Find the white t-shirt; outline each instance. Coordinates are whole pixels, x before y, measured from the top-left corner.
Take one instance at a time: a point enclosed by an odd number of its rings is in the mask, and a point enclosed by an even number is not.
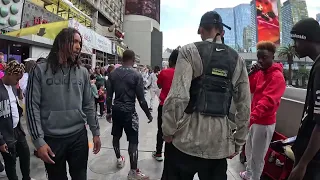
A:
[[[10,86],[4,85],[8,92],[10,103],[12,116],[13,124],[13,128],[16,128],[19,122],[19,113],[17,103],[17,99],[13,92],[12,87],[13,86]]]

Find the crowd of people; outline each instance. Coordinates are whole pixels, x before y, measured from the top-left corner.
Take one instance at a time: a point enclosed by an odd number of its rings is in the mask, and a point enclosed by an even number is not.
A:
[[[82,36],[75,28],[64,28],[56,37],[48,57],[22,64],[12,59],[4,63],[4,54],[0,52],[0,150],[5,164],[0,163],[0,177],[6,175],[9,180],[18,180],[16,169],[16,158],[19,157],[22,180],[30,180],[30,154],[25,132],[21,124],[21,118],[24,112],[30,136],[36,149],[34,154],[44,162],[48,180],[67,180],[67,161],[70,177],[75,180],[86,180],[89,150],[86,124],[92,133],[94,146],[93,154],[99,153],[101,146],[99,120],[96,116],[105,117],[112,125],[113,147],[117,161],[115,166],[122,169],[125,165],[125,159],[120,150],[120,141],[124,129],[129,143],[128,150],[130,162],[129,180],[145,180],[150,178],[138,169],[139,118],[135,107],[137,100],[148,120],[148,124],[153,121],[152,111],[157,96],[159,100],[157,122],[158,126],[156,147],[152,155],[157,161],[165,161],[161,180],[192,180],[196,172],[201,180],[227,180],[227,159],[231,159],[239,153],[242,146],[245,146],[247,161],[246,171],[239,173],[243,180],[259,180],[264,167],[264,159],[273,136],[276,123],[276,113],[286,86],[282,71],[282,64],[274,62],[276,47],[272,42],[265,41],[257,43],[257,62],[248,74],[245,62],[236,51],[224,44],[224,27],[230,29],[222,20],[220,15],[213,10],[202,15],[198,31],[203,41],[189,44],[173,51],[169,59],[169,68],[161,70],[160,67],[138,69],[135,63],[135,53],[131,50],[124,51],[121,66],[116,68],[113,66],[92,68],[81,64],[80,56],[82,45]],[[320,178],[319,168],[320,148],[319,90],[320,26],[313,18],[300,20],[292,29],[291,34],[296,51],[300,58],[308,56],[315,61],[311,71],[300,130],[292,148],[295,156],[295,165],[288,180],[316,180]],[[228,118],[232,102],[236,108],[235,119],[232,123]],[[149,103],[145,97],[147,90],[151,95]],[[162,153],[165,141],[164,158]]]

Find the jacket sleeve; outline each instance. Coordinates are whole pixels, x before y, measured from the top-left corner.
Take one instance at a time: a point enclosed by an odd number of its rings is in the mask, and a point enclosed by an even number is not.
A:
[[[42,90],[41,89],[41,71],[39,67],[38,66],[34,66],[29,75],[27,87],[26,104],[27,123],[28,129],[32,139],[34,145],[37,149],[41,147],[47,143],[44,140],[44,134],[42,128],[40,114],[40,103]]]
[[[319,124],[320,126],[320,66],[318,65],[317,65],[314,70],[315,74],[314,73],[313,89],[314,110],[313,115],[314,120],[318,126]]]
[[[254,93],[256,88],[258,75],[260,72],[259,70],[258,72],[256,72],[250,75],[249,77],[250,91],[252,94]]]
[[[236,152],[239,152],[241,146],[245,144],[247,132],[248,132],[248,122],[250,118],[250,113],[251,97],[249,84],[248,79],[248,75],[245,62],[242,58],[238,57],[238,61],[232,81],[234,82],[234,90],[233,101],[236,109],[235,122],[235,123],[237,127],[236,132],[234,135],[236,147]]]
[[[276,104],[280,101],[282,96],[284,93],[286,88],[286,84],[284,78],[282,74],[278,74],[274,75],[269,83],[263,93],[264,95],[265,96],[260,99],[252,110],[250,119],[253,121],[251,122],[253,122],[258,119],[261,118],[262,115],[269,111],[273,109]]]
[[[100,129],[98,119],[96,116],[95,108],[94,103],[93,94],[91,88],[88,71],[85,70],[84,73],[84,86],[83,97],[82,108],[87,117],[87,122],[89,126],[93,136],[99,136],[100,134]]]
[[[168,95],[163,106],[163,113],[162,117],[163,121],[162,126],[163,134],[166,136],[173,136],[177,129],[177,123],[183,116],[186,108],[189,102],[190,98],[189,89],[190,91],[191,82],[193,78],[193,71],[192,66],[190,62],[190,52],[188,52],[188,49],[183,47],[180,51],[178,57],[175,69],[175,71],[171,87]]]

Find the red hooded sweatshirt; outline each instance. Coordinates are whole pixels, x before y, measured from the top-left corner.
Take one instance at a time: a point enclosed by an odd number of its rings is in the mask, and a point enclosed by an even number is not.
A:
[[[265,71],[259,71],[249,76],[250,88],[251,92],[253,95],[251,107],[250,123],[249,128],[252,124],[269,125],[276,123],[276,113],[280,104],[281,98],[285,91],[286,85],[283,73],[283,65],[279,63],[273,63],[273,65]]]

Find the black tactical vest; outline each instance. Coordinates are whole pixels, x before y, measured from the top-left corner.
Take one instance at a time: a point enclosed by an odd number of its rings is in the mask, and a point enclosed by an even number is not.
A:
[[[231,48],[223,44],[219,44],[214,42],[205,41],[201,42],[194,43],[197,48],[203,63],[203,74],[200,76],[192,80],[190,90],[190,100],[188,105],[185,111],[188,115],[194,112],[198,112],[204,115],[212,116],[217,117],[223,117],[228,115],[230,106],[231,104],[233,87],[232,82],[232,78],[237,62],[238,57],[238,53]]]

